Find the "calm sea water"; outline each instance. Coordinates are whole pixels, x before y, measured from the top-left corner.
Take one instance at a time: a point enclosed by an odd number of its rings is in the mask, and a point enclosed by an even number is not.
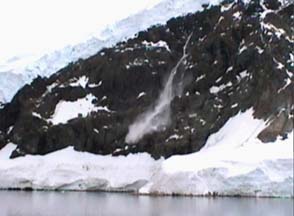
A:
[[[102,216],[191,216],[250,216],[293,216],[293,199],[239,198],[210,198],[188,197],[160,197],[138,196],[128,194],[112,193],[90,192],[37,192],[15,191],[0,191],[0,216],[7,216],[89,216],[93,215]]]

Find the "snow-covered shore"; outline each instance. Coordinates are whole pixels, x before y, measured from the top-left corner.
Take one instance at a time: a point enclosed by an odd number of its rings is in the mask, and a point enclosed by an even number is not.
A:
[[[0,188],[5,189],[9,188],[20,189],[28,188],[50,190],[90,190],[123,191],[137,192],[141,194],[192,195],[248,196],[267,197],[293,197],[293,132],[288,135],[288,139],[265,144],[259,141],[256,136],[265,126],[265,121],[254,119],[252,115],[254,110],[250,109],[231,118],[220,131],[210,136],[205,146],[201,151],[187,155],[173,156],[167,159],[154,160],[148,153],[133,154],[126,156],[113,157],[109,155],[103,156],[74,151],[71,147],[43,156],[27,156],[15,159],[8,159],[16,145],[10,144],[0,150]]]

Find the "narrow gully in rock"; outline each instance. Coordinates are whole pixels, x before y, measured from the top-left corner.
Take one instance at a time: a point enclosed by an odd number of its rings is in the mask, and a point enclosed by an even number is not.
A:
[[[183,48],[183,55],[179,60],[174,68],[172,69],[164,88],[156,102],[156,105],[142,114],[136,119],[134,123],[130,125],[128,133],[125,140],[129,144],[138,142],[144,135],[149,134],[155,131],[159,131],[169,124],[170,118],[170,105],[172,100],[175,96],[179,96],[182,92],[183,89],[180,89],[175,95],[173,87],[173,81],[179,67],[184,61],[188,55],[187,51],[187,47],[192,36],[193,31],[188,37]]]

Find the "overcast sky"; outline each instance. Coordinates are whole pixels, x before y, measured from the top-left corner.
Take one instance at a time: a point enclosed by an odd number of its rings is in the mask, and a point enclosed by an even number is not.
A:
[[[74,44],[84,40],[90,35],[100,30],[107,25],[135,13],[140,10],[151,7],[162,0],[0,0],[0,60],[17,55],[33,54],[56,49],[61,48],[68,44]]]

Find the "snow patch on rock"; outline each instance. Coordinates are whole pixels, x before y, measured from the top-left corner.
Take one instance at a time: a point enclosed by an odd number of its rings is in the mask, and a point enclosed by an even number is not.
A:
[[[171,51],[167,43],[167,42],[161,40],[157,42],[156,43],[144,41],[141,43],[147,48],[158,48],[162,47],[160,48],[165,48],[166,50],[170,52]]]
[[[77,80],[69,84],[71,87],[79,87],[79,86],[83,88],[85,88],[88,83],[88,79],[89,80],[86,76],[83,76],[81,77]]]
[[[66,123],[70,120],[79,116],[86,117],[89,113],[94,112],[101,111],[112,112],[106,107],[101,107],[103,106],[95,107],[95,106],[92,102],[92,101],[97,98],[92,94],[88,94],[85,98],[82,98],[75,101],[60,101],[56,106],[55,111],[51,118],[52,119],[47,120],[51,122],[55,125],[62,123]]]

